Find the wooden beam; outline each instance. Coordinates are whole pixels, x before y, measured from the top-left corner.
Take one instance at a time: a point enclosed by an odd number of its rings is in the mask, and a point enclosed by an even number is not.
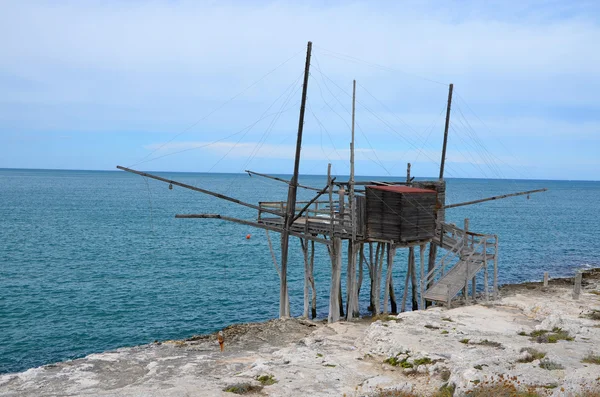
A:
[[[116,168],[121,170],[167,183],[209,195],[228,201],[244,206],[264,212],[265,212],[280,216],[284,216],[284,214],[280,212],[272,210],[265,209],[253,204],[247,203],[237,199],[214,192],[204,189],[172,180],[167,179],[159,176],[135,170],[126,167],[118,166]]]
[[[264,174],[249,170],[244,171],[250,175],[255,175],[266,178],[282,182],[289,185],[290,181],[274,176],[266,174]],[[319,189],[314,187],[298,184],[297,185],[298,187],[309,190],[318,191],[319,191]]]
[[[255,222],[227,216],[216,214],[178,214],[174,217],[181,219],[220,219],[253,227],[259,228],[276,232],[283,233],[283,229],[278,227],[274,226],[267,225]],[[316,237],[309,234],[299,233],[300,232],[289,231],[289,235],[302,238],[313,241],[329,245],[332,243],[328,240]]]
[[[544,192],[548,190],[547,188],[538,189],[514,193],[497,196],[481,199],[465,202],[447,205],[442,208],[446,209],[469,205],[476,204],[489,201],[501,199],[510,197],[533,194],[533,193]]]

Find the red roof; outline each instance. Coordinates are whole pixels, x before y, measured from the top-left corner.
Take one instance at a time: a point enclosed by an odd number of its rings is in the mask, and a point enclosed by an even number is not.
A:
[[[369,185],[368,188],[379,190],[392,192],[397,193],[405,193],[409,194],[414,193],[426,193],[434,194],[438,193],[434,190],[425,189],[412,187],[401,185],[386,186],[374,185]]]

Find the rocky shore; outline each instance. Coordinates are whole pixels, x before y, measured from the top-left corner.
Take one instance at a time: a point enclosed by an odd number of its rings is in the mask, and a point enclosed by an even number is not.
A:
[[[31,369],[24,372],[0,375],[0,396],[233,396],[237,393],[274,396],[426,396],[498,395],[600,396],[600,271],[592,270],[584,274],[582,291],[578,300],[572,297],[572,279],[551,279],[548,287],[533,283],[503,286],[500,300],[455,307],[449,310],[439,307],[426,310],[332,324],[295,319],[229,326],[224,330],[225,350],[221,353],[215,335],[205,335],[179,341],[167,341],[91,355],[84,358]]]

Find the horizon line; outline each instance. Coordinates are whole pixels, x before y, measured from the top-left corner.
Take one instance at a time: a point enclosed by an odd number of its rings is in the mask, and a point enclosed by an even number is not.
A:
[[[512,178],[460,177],[445,177],[444,179],[488,180],[523,181],[550,181],[573,182],[600,182],[600,180],[580,179],[562,179],[540,178]],[[118,169],[82,169],[60,168],[22,168],[0,167],[0,171],[17,171],[21,170],[26,171],[64,171],[97,172],[126,172]],[[244,175],[248,173],[245,172],[221,172],[213,171],[209,172],[205,171],[180,171],[148,170],[143,172],[166,173],[191,174]],[[405,177],[401,175],[397,176],[367,175],[355,175],[355,177],[376,178],[384,180],[388,178],[396,179]],[[439,180],[439,177],[418,176],[417,179],[435,180]],[[305,176],[326,176],[326,174],[300,174],[300,177]],[[281,176],[291,175],[291,173],[272,173],[269,175],[276,175]],[[343,174],[337,174],[337,176],[350,176]]]

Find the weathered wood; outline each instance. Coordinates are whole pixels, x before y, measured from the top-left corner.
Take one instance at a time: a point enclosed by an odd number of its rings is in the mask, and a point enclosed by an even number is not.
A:
[[[284,232],[282,228],[255,222],[240,219],[222,215],[216,214],[178,214],[174,217],[182,219],[219,219],[232,222],[254,227],[267,230],[276,232],[280,233]],[[328,240],[324,239],[314,236],[296,232],[290,230],[289,235],[306,239],[328,245],[332,243]]]
[[[577,270],[574,280],[573,299],[578,300],[580,296],[582,283],[582,272]]]
[[[446,118],[444,132],[444,136],[442,152],[440,168],[439,179],[442,180],[444,179],[444,171],[446,155],[446,151],[448,138],[448,134],[450,118],[451,107],[452,99],[453,88],[453,84],[449,84],[449,90],[447,106]]]
[[[483,252],[484,252],[483,258],[484,264],[484,294],[486,302],[489,301],[489,289],[488,272],[488,268],[487,257],[488,259],[487,250],[487,239],[484,243],[484,248]]]
[[[341,269],[341,253],[342,243],[340,238],[334,237],[332,240],[332,244],[330,247],[330,255],[332,266],[329,303],[328,323],[338,322],[340,318],[340,304],[339,299],[340,291]]]
[[[360,243],[359,256],[359,267],[358,274],[357,295],[357,302],[359,302],[360,291],[362,287],[364,272],[364,270],[363,265],[366,260],[365,256],[364,255],[364,243]]]
[[[304,275],[303,298],[303,317],[308,319],[309,307],[309,288],[310,281],[309,279],[310,269],[308,251],[308,245],[303,238],[299,238],[302,250],[304,262]]]
[[[311,303],[311,311],[312,319],[315,319],[317,317],[316,302],[316,291],[314,273],[315,246],[315,241],[310,241],[311,246],[310,263],[310,282],[312,290]]]
[[[401,304],[401,312],[405,312],[406,310],[406,303],[408,294],[408,290],[409,280],[411,276],[411,269],[412,271],[410,264],[410,257],[409,255],[407,267],[407,271],[405,279],[403,294]],[[409,250],[413,249],[414,248],[409,248]]]
[[[391,276],[389,283],[389,293],[390,299],[391,313],[393,314],[397,314],[398,312],[394,286],[393,275]]]
[[[515,193],[508,194],[497,196],[465,202],[447,205],[443,207],[446,209],[452,208],[469,205],[490,201],[495,200],[511,197],[523,195],[528,195],[534,193],[540,192],[544,192],[548,190],[547,188],[542,188],[544,189],[540,189]]]
[[[286,318],[290,316],[286,300],[288,296],[287,289],[287,268],[290,230],[292,226],[295,210],[300,159],[306,102],[312,43],[309,41],[307,45],[307,51],[305,67],[300,111],[295,156],[293,175],[289,185],[286,211],[284,219],[284,228],[281,235],[281,266],[280,289],[280,318]]]
[[[418,310],[418,304],[417,281],[416,267],[415,258],[415,254],[414,247],[409,248],[409,265],[411,270],[412,302],[412,310],[414,311]]]
[[[494,261],[493,287],[494,291],[493,292],[494,299],[495,301],[498,297],[498,236],[495,236]]]
[[[425,303],[423,295],[424,295],[424,284],[423,286],[425,276],[424,275],[424,270],[425,254],[426,246],[427,245],[424,244],[420,245],[420,283],[420,309],[423,310],[425,309]]]
[[[198,187],[171,180],[155,175],[135,170],[126,167],[120,166],[115,167],[121,170],[139,175],[145,177],[157,180],[177,186],[209,195],[244,206],[254,209],[280,216],[285,215],[281,212],[272,210],[262,209],[258,206],[253,204],[247,203],[237,199],[218,193],[206,189],[198,188]]]
[[[549,278],[549,274],[548,272],[544,272],[543,281],[543,287],[547,288],[548,286]]]
[[[290,181],[275,176],[264,174],[249,170],[247,170],[243,171],[247,173],[250,175],[255,175],[282,182],[289,185]],[[314,187],[298,184],[296,185],[299,187],[308,190],[319,191],[319,189]]]
[[[393,242],[387,244],[387,266],[386,281],[384,291],[383,313],[387,314],[389,311],[388,303],[389,303],[390,286],[392,278],[393,263],[395,255],[396,249],[393,245]]]
[[[428,274],[432,272],[434,270],[435,266],[435,262],[437,254],[437,245],[436,245],[432,242],[429,246],[428,268]],[[426,288],[427,290],[431,288],[433,284],[433,280],[430,280],[427,284]],[[425,304],[426,308],[430,306],[431,302],[426,301]]]

